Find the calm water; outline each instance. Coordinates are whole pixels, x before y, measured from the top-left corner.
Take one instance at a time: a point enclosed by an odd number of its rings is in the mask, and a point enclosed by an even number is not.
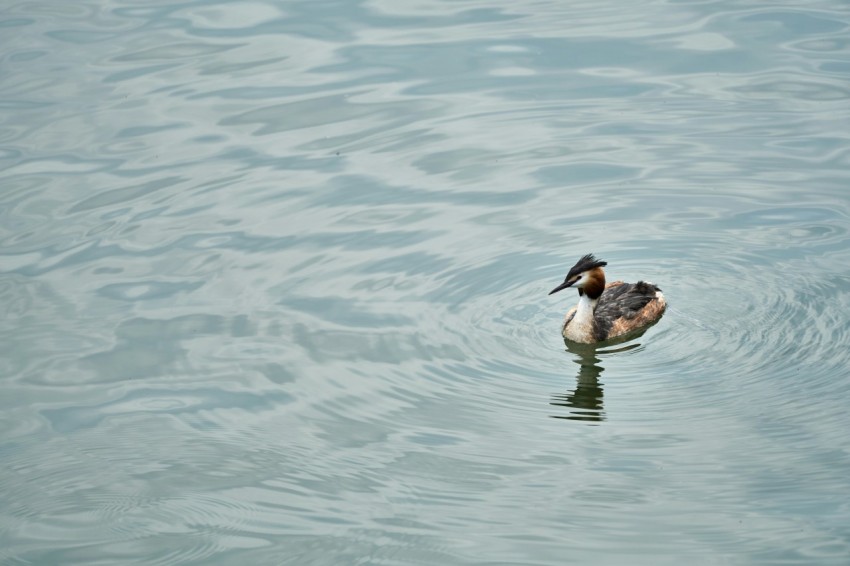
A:
[[[695,1],[336,0],[259,1],[47,0],[4,4],[0,16],[0,561],[10,565],[684,564],[847,565],[850,561],[850,13],[847,2]],[[663,320],[638,340],[602,349],[565,347],[558,326],[575,294],[547,295],[578,257],[590,251],[609,261],[609,279],[650,279],[663,288],[671,306]]]

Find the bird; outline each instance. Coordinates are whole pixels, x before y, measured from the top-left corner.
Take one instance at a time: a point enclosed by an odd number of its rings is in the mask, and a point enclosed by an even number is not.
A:
[[[601,342],[633,333],[645,328],[659,320],[666,309],[666,301],[660,287],[645,281],[630,283],[617,281],[607,284],[603,268],[608,263],[598,259],[592,254],[586,254],[570,269],[563,283],[549,292],[549,296],[570,286],[578,289],[579,303],[567,312],[562,328],[562,336],[569,341],[587,344]]]

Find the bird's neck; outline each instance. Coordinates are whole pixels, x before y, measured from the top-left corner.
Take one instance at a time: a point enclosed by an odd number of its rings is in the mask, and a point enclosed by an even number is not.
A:
[[[592,320],[596,306],[599,300],[592,298],[586,294],[581,294],[579,300],[575,316],[575,321],[581,321]]]
[[[592,299],[585,294],[580,294],[579,301],[574,314],[567,322],[563,330],[564,337],[576,342],[587,343],[591,343],[595,341],[595,331],[594,310],[596,306],[597,299]]]

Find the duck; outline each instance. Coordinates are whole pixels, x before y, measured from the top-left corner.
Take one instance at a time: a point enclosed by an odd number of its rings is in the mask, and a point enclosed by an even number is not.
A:
[[[646,281],[631,283],[616,281],[607,284],[603,267],[607,266],[607,262],[599,260],[591,253],[580,258],[570,270],[562,283],[550,291],[549,296],[569,287],[577,288],[579,296],[578,304],[567,312],[562,328],[562,335],[565,340],[585,344],[593,344],[636,333],[652,325],[660,319],[666,308],[666,301],[660,287]]]

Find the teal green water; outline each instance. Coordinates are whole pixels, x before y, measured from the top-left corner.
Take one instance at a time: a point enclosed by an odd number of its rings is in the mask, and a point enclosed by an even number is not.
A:
[[[850,561],[850,50],[850,7],[841,2],[345,0],[253,1],[47,0],[6,4],[0,11],[0,543],[2,565],[291,565],[576,564],[847,565]],[[649,279],[662,287],[671,306],[661,322],[635,341],[601,349],[565,347],[558,327],[575,294],[547,295],[578,257],[590,251],[608,261],[608,279]]]

